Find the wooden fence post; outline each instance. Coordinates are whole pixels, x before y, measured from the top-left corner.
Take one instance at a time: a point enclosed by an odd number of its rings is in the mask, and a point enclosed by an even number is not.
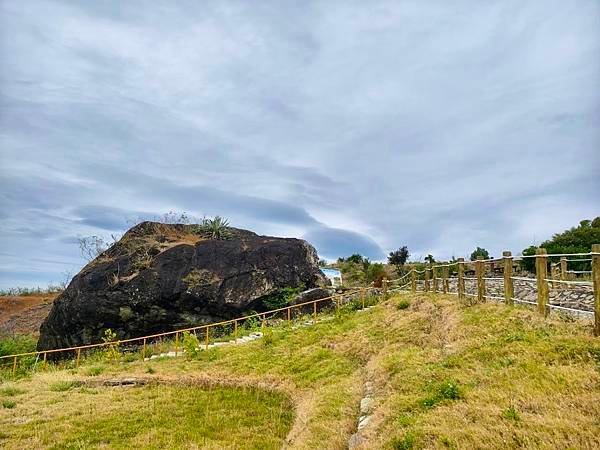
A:
[[[595,318],[594,333],[595,336],[600,336],[600,244],[592,244],[592,275],[593,281],[594,303]]]
[[[208,350],[209,342],[209,331],[210,327],[208,326],[206,327],[205,342],[205,350]]]
[[[436,267],[434,266],[432,266],[433,292],[436,293],[438,292],[438,281]]]
[[[484,271],[484,267],[483,256],[478,256],[475,264],[477,283],[477,302],[480,303],[485,300],[485,280],[483,280]]]
[[[567,258],[565,257],[561,257],[560,260],[560,280],[562,281],[566,281],[567,279],[567,272],[568,268],[567,263]],[[565,285],[561,283],[563,287]]]
[[[365,307],[366,293],[366,288],[362,287],[364,288],[361,288],[361,293],[362,309],[366,308]]]
[[[547,280],[547,252],[545,248],[537,248],[535,261],[536,269],[537,294],[538,312],[544,316],[547,316],[548,312],[547,304],[548,304],[549,289]]]
[[[459,301],[463,301],[465,297],[465,293],[464,270],[464,258],[458,258],[458,274],[457,287],[458,297]]]
[[[146,360],[145,359],[147,343],[147,339],[145,337],[143,340],[142,361]]]
[[[17,356],[14,356],[13,363],[13,368],[12,372],[13,378],[16,374],[17,362]]]
[[[449,271],[449,267],[445,265],[442,269],[442,290],[444,294],[447,294],[448,292],[449,283],[448,279]]]
[[[505,304],[513,306],[514,290],[514,285],[512,277],[513,275],[513,262],[512,253],[509,251],[503,251],[503,260],[504,268],[503,266],[504,284],[504,292]]]
[[[552,263],[551,261],[550,266],[550,278],[554,280],[558,280],[560,276],[559,271],[559,263]],[[553,281],[551,285],[553,289],[560,288],[560,284]]]
[[[313,319],[316,324],[317,310],[316,302],[313,302]]]
[[[426,266],[424,272],[425,277],[424,282],[424,290],[425,292],[429,292],[430,290],[430,274],[429,270],[430,270],[428,266]]]
[[[179,355],[178,354],[179,346],[179,332],[176,332],[175,337],[175,356]]]
[[[416,293],[417,284],[416,279],[417,274],[415,269],[412,269],[411,276],[411,289],[412,293]]]

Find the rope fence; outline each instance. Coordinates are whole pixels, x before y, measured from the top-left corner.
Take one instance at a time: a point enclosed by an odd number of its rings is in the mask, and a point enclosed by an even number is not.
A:
[[[131,352],[141,351],[142,360],[158,345],[175,348],[175,356],[183,353],[182,337],[189,333],[204,339],[204,348],[208,349],[211,344],[232,336],[237,341],[241,328],[251,321],[260,323],[261,330],[265,328],[269,321],[279,320],[291,322],[294,315],[311,315],[316,323],[318,311],[333,307],[337,311],[345,304],[356,301],[365,309],[367,296],[387,298],[388,293],[408,290],[457,295],[459,300],[473,299],[477,302],[483,302],[488,299],[500,301],[510,306],[516,303],[537,306],[538,312],[546,317],[551,309],[594,317],[593,335],[600,336],[600,244],[593,244],[592,252],[571,254],[546,254],[545,249],[538,249],[535,255],[512,257],[511,252],[503,252],[503,258],[479,259],[469,262],[460,257],[456,262],[428,266],[423,270],[412,269],[407,273],[393,280],[383,279],[381,289],[372,286],[353,289],[345,292],[268,311],[255,313],[233,319],[134,338],[62,348],[0,356],[0,367],[12,364],[12,375],[16,373],[20,360],[34,358],[34,369],[40,360],[45,364],[49,357],[70,358],[78,368],[81,358],[88,352],[101,349],[124,348]],[[584,295],[593,295],[592,310],[550,303],[550,291],[557,293],[574,291],[585,287]],[[591,281],[567,280],[567,275],[576,276],[567,270],[568,257],[584,255],[591,265]],[[535,258],[535,278],[513,276],[513,262],[521,258]],[[515,282],[535,284],[536,301],[515,297]],[[549,257],[561,257],[559,279],[548,277]],[[487,266],[494,272],[496,267],[491,264],[502,260],[503,277],[485,277]],[[474,266],[475,277],[465,277],[465,267]],[[486,282],[501,284],[501,292],[495,293]],[[457,276],[450,277],[448,267],[457,266]],[[466,280],[472,288],[474,283],[475,292],[467,292]]]
[[[518,303],[536,306],[540,314],[547,316],[551,310],[562,311],[588,317],[593,316],[593,334],[600,337],[600,244],[594,244],[590,253],[548,254],[544,248],[538,248],[535,255],[526,255],[513,257],[511,252],[504,251],[502,258],[478,259],[474,261],[466,261],[461,257],[455,262],[427,266],[424,270],[411,269],[403,278],[411,275],[411,283],[402,285],[402,289],[406,289],[409,284],[412,292],[422,291],[458,295],[459,300],[475,299],[478,303],[488,299],[500,301],[508,305]],[[535,258],[535,277],[513,276],[514,262],[529,258]],[[567,270],[568,263],[589,264],[591,270]],[[515,283],[519,283],[519,291],[531,292],[524,297],[535,296],[535,301],[515,295]],[[458,265],[457,276],[449,277],[447,267]],[[474,266],[475,277],[465,276],[465,269]],[[502,277],[486,276],[488,270],[495,274],[501,269]],[[466,281],[473,288],[475,292],[467,292]],[[575,304],[554,304],[558,301],[575,302]],[[557,263],[552,263],[550,258],[561,258]],[[503,261],[500,268],[492,263]],[[589,301],[589,305],[582,302],[583,297]],[[573,278],[579,275],[583,276],[584,280]],[[556,302],[551,303],[551,297]],[[551,273],[547,270],[550,265]]]

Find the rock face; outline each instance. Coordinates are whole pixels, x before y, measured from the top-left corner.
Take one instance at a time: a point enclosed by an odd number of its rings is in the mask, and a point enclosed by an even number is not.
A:
[[[73,279],[66,290],[56,299],[49,315],[41,326],[38,349],[42,350],[100,342],[105,329],[111,328],[121,340],[236,317],[249,310],[266,310],[261,300],[283,288],[303,286],[310,289],[328,283],[318,267],[316,250],[307,242],[297,239],[260,236],[250,231],[228,228],[230,236],[225,240],[204,238],[193,225],[169,225],[152,222],[143,222],[129,230],[122,239],[86,266]]]

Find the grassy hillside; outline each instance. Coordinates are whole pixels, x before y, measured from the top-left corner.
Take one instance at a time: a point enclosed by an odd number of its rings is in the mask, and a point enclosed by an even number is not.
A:
[[[55,446],[59,448],[129,447],[133,446],[187,448],[195,445],[210,448],[276,448],[285,445],[292,448],[347,448],[349,437],[356,431],[360,402],[367,384],[372,386],[374,403],[371,419],[363,430],[365,448],[495,448],[518,447],[551,448],[600,448],[600,339],[591,337],[589,325],[539,317],[530,309],[491,304],[461,307],[454,296],[418,294],[399,294],[369,311],[346,312],[316,325],[295,330],[281,328],[256,342],[202,352],[197,360],[167,359],[114,363],[98,361],[70,370],[52,370],[0,385],[0,446],[11,448]],[[106,387],[102,381],[121,377],[136,377],[150,383],[139,387]]]

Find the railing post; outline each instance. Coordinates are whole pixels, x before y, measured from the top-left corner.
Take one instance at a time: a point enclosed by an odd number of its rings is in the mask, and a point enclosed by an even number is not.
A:
[[[458,298],[460,302],[464,301],[465,295],[464,269],[464,258],[458,258],[458,277],[457,284]]]
[[[425,269],[424,273],[425,277],[424,282],[424,290],[425,292],[429,292],[430,288],[430,274],[429,270],[430,270],[429,266],[426,266]]]
[[[567,263],[567,258],[563,256],[563,257],[560,258],[560,280],[562,281],[566,281],[567,279],[567,272],[568,268]]]
[[[445,294],[449,293],[448,292],[448,283],[449,267],[445,265],[442,269],[442,292]]]
[[[142,360],[143,362],[145,359],[146,352],[147,340],[145,337],[143,340]]]
[[[512,277],[513,275],[513,262],[512,253],[509,251],[503,251],[503,260],[504,268],[503,266],[504,284],[504,292],[505,304],[513,306],[514,290],[514,285]]]
[[[313,319],[316,324],[317,310],[316,301],[314,302],[313,303]]]
[[[13,368],[12,373],[13,377],[16,376],[17,360],[17,356],[14,356],[13,363]]]
[[[549,290],[547,279],[547,252],[545,248],[538,248],[536,251],[535,263],[536,267],[537,294],[538,312],[546,317],[548,313],[547,309]]]
[[[205,332],[206,330],[205,337],[205,350],[208,350],[209,342],[209,332],[210,326],[207,326]]]
[[[594,303],[595,320],[594,329],[594,336],[600,336],[600,244],[592,244],[592,277],[593,281]]]
[[[76,365],[77,369],[79,366],[80,360],[81,350],[79,347],[77,350]]]
[[[363,309],[365,308],[366,292],[366,288],[362,287],[364,288],[361,288],[361,292],[362,308]]]
[[[412,269],[411,274],[411,289],[412,293],[416,293],[417,284],[416,279],[417,274],[415,269]]]
[[[178,354],[179,344],[179,332],[176,332],[175,337],[175,356],[179,355]]]
[[[438,292],[438,281],[436,267],[434,266],[432,266],[432,270],[433,288],[433,292],[436,293]]]
[[[484,271],[484,267],[483,256],[478,256],[475,262],[476,275],[477,281],[477,302],[480,303],[484,302],[485,298],[485,280],[483,280]]]
[[[382,292],[384,302],[386,299],[387,301],[387,278],[383,278],[382,281]]]
[[[560,278],[559,269],[559,263],[554,263],[550,262],[550,277],[552,280],[556,280]],[[551,285],[553,289],[559,288],[560,284],[553,281]]]

